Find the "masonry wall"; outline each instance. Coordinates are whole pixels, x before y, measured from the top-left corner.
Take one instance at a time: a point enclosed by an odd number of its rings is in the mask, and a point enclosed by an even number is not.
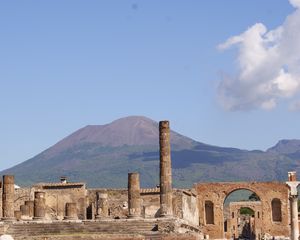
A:
[[[35,186],[31,189],[31,193],[34,193],[36,191],[42,191],[46,193],[46,219],[59,220],[63,219],[65,215],[65,211],[66,203],[71,203],[73,202],[77,204],[77,211],[79,219],[86,219],[86,191],[85,186],[74,186],[70,185],[62,186],[64,185],[57,186]],[[30,198],[33,200],[33,197]]]
[[[96,202],[96,192],[106,193],[108,194],[109,212],[111,218],[127,218],[128,212],[128,194],[127,189],[88,189],[88,207],[89,211],[88,216],[89,219],[94,219],[96,212],[97,205]],[[197,200],[196,196],[187,191],[179,190],[173,190],[173,214],[179,218],[183,219],[194,225],[199,225],[199,214]],[[147,218],[152,218],[159,217],[160,201],[160,197],[159,190],[155,189],[142,189],[141,191],[142,217]]]
[[[182,199],[183,219],[188,221],[189,223],[194,225],[197,226],[199,225],[199,213],[197,196],[184,192],[183,191]]]
[[[290,233],[289,201],[288,197],[289,191],[285,183],[273,182],[257,183],[259,182],[241,182],[239,183],[200,183],[196,185],[197,194],[198,196],[200,224],[203,230],[204,234],[208,234],[212,238],[216,239],[225,237],[224,232],[224,216],[223,214],[225,198],[233,191],[241,189],[246,189],[256,193],[259,197],[261,201],[262,211],[262,227],[261,231],[265,234],[269,234],[272,236],[282,236],[289,237]],[[274,198],[279,198],[281,201],[282,222],[273,222],[272,217],[272,208],[271,203]],[[212,201],[214,205],[214,224],[206,224],[205,219],[205,201]]]
[[[97,203],[96,194],[98,192],[102,193],[106,193],[108,194],[109,214],[111,218],[122,219],[122,218],[126,218],[128,213],[128,194],[127,189],[108,189],[100,188],[98,189],[88,189],[87,192],[88,199],[87,202],[88,209],[87,218],[90,219],[94,219],[96,214]]]
[[[31,188],[19,188],[15,189],[15,200],[14,205],[15,211],[20,210],[20,206],[25,204],[25,201],[29,200],[33,200],[33,197],[32,197],[34,193],[33,193]]]
[[[96,213],[97,204],[96,203],[96,193],[98,192],[103,193],[107,193],[108,195],[109,210],[109,214],[111,218],[127,218],[128,212],[128,193],[127,189],[104,189],[102,188],[98,189],[88,189],[88,204],[90,211],[88,219],[93,219]],[[159,215],[158,211],[160,207],[159,192],[143,192],[142,190],[141,195],[142,213],[142,217],[149,218],[158,217]]]
[[[34,200],[34,192],[38,191],[42,191],[46,193],[46,219],[59,220],[63,219],[65,215],[65,206],[67,202],[77,202],[78,219],[95,219],[97,211],[97,207],[96,192],[108,193],[109,213],[110,218],[120,219],[127,218],[128,212],[128,193],[127,189],[90,189],[86,190],[84,186],[80,187],[75,184],[75,188],[71,183],[68,185],[59,184],[37,185],[30,188],[20,188],[15,190],[15,201],[14,210],[20,210],[20,206],[24,204],[26,200]],[[196,195],[189,190],[175,189],[173,192],[173,212],[174,216],[186,220],[190,224],[198,226],[199,224],[199,213]],[[155,188],[153,189],[141,189],[142,218],[152,218],[159,217],[160,199],[159,189]]]

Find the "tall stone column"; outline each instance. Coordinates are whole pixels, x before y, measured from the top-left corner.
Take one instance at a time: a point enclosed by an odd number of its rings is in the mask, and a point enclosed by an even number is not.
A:
[[[77,204],[75,203],[66,203],[66,216],[63,218],[66,220],[76,220],[78,219],[77,208]]]
[[[43,220],[45,219],[46,211],[46,205],[45,192],[35,192],[34,207],[34,220]]]
[[[140,186],[139,173],[128,173],[128,209],[129,213],[128,217],[131,218],[137,218],[141,217],[141,205],[140,190]]]
[[[300,183],[296,178],[296,172],[289,172],[288,175],[288,181],[285,183],[289,186],[290,190],[289,196],[290,204],[291,227],[291,240],[298,240],[299,236],[299,232],[298,213],[298,193],[297,188]]]
[[[291,196],[290,198],[291,220],[291,240],[298,240],[299,234],[298,216],[298,196]]]
[[[109,208],[108,203],[108,194],[106,193],[97,192],[97,204],[96,209],[97,207],[97,212],[96,219],[104,219],[108,218],[109,214],[108,209]]]
[[[2,211],[3,215],[2,220],[5,221],[11,221],[15,220],[14,213],[14,190],[15,192],[14,185],[14,176],[12,175],[4,175],[3,178],[3,185],[2,190],[3,188],[2,197]]]
[[[159,124],[159,133],[160,155],[160,215],[161,217],[165,217],[172,216],[172,171],[171,164],[170,141],[170,134],[169,121],[160,121]]]

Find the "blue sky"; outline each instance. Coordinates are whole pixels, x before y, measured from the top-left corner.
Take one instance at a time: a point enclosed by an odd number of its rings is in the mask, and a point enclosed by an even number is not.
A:
[[[0,137],[0,170],[14,165],[30,158],[44,150],[74,131],[86,125],[108,123],[118,118],[131,115],[142,115],[156,120],[169,119],[173,129],[196,140],[215,145],[237,147],[245,149],[265,149],[272,146],[280,139],[300,138],[298,91],[298,72],[294,70],[299,60],[298,50],[281,59],[290,59],[286,62],[261,62],[262,68],[273,69],[272,63],[280,68],[273,70],[278,72],[283,67],[288,70],[279,76],[269,79],[264,71],[251,68],[251,78],[242,79],[244,72],[243,63],[252,60],[246,57],[249,52],[248,35],[241,35],[249,28],[255,36],[257,29],[255,24],[260,23],[269,30],[276,29],[284,24],[287,17],[298,11],[286,0],[200,0],[161,0],[141,1],[114,0],[88,1],[64,0],[42,1],[34,0],[18,1],[2,0],[0,4]],[[274,86],[274,80],[278,85],[278,89],[257,94],[257,86]],[[269,45],[289,45],[283,41],[264,37],[264,41],[273,41]],[[229,39],[233,36],[241,36],[239,42],[233,42]],[[290,0],[297,5],[299,0]],[[295,14],[293,21],[300,18]],[[266,59],[274,59],[266,54]],[[294,25],[299,26],[297,20]]]

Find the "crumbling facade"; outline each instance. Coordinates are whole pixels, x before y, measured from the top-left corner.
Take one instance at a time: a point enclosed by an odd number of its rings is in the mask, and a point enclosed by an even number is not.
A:
[[[76,183],[68,182],[66,177],[62,177],[59,183],[40,183],[28,188],[14,188],[14,176],[4,176],[0,186],[0,217],[0,236],[5,233],[11,235],[16,239],[29,239],[44,240],[56,239],[60,240],[75,239],[174,239],[182,240],[187,239],[225,239],[238,238],[241,218],[240,211],[242,207],[252,209],[254,214],[246,219],[249,229],[251,239],[282,238],[298,239],[299,233],[297,203],[298,196],[297,187],[299,183],[294,172],[289,172],[287,183],[273,182],[197,183],[192,189],[173,189],[172,184],[172,176],[170,142],[170,130],[168,121],[162,121],[159,125],[160,163],[160,185],[151,189],[140,189],[140,178],[139,173],[128,173],[128,189],[87,189],[85,183]],[[240,189],[246,189],[256,193],[260,200],[256,202],[237,202],[229,204],[229,214],[225,219],[224,206],[225,200],[229,194]]]

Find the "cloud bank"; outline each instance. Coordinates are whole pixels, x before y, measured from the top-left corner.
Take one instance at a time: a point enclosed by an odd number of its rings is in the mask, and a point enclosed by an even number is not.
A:
[[[275,108],[280,100],[287,99],[290,101],[290,110],[296,110],[300,109],[300,101],[295,99],[300,92],[300,0],[289,0],[290,4],[297,9],[287,17],[282,25],[272,30],[268,30],[264,24],[258,23],[252,26],[240,35],[231,37],[225,42],[217,46],[221,50],[226,50],[232,47],[236,46],[238,50],[237,58],[238,72],[235,76],[223,76],[218,88],[218,96],[221,104],[227,110],[246,110],[259,108],[269,110]]]

